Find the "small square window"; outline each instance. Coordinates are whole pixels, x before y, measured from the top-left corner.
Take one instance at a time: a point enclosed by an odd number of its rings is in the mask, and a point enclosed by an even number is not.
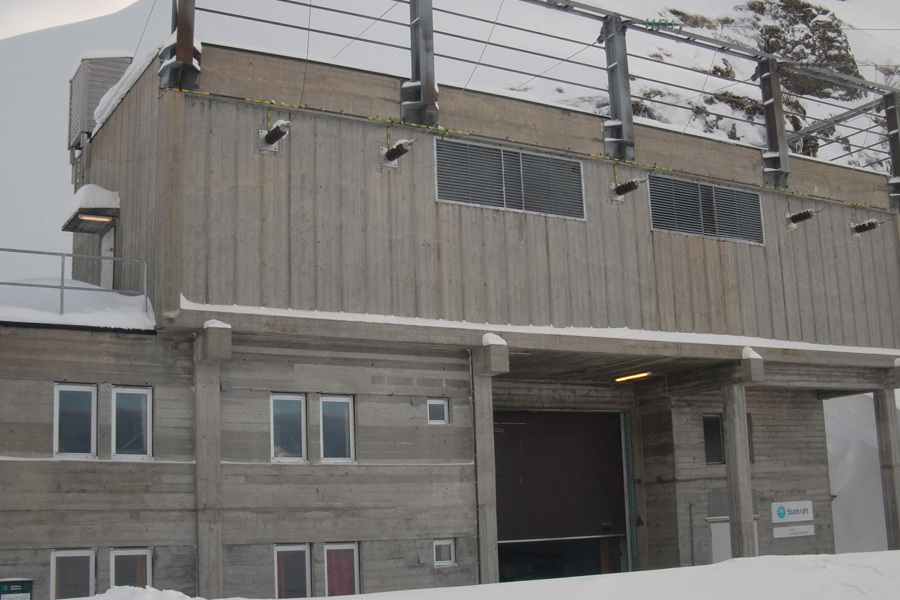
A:
[[[113,388],[113,457],[119,459],[139,459],[152,457],[152,394],[150,388]]]
[[[94,595],[95,556],[93,550],[77,550],[55,551],[51,553],[51,600],[61,600],[69,598],[80,598]]]
[[[320,401],[321,455],[323,460],[342,461],[351,461],[355,459],[354,438],[353,397],[348,396],[326,396],[322,395]]]
[[[144,548],[137,549],[111,549],[110,554],[110,586],[129,586],[141,588],[152,586],[151,561],[150,549]]]
[[[311,594],[309,573],[310,569],[309,544],[295,545],[275,546],[275,554],[276,598],[308,598]]]
[[[428,422],[430,424],[449,424],[449,405],[447,399],[435,398],[427,400]]]
[[[456,565],[455,547],[455,539],[439,539],[434,541],[434,563],[435,567]]]
[[[96,385],[77,385],[57,384],[55,388],[54,403],[54,455],[88,458],[96,456],[96,418],[97,400]]]
[[[272,460],[278,462],[303,461],[306,457],[306,449],[305,432],[306,428],[305,401],[305,395],[272,394],[271,399],[271,428]]]

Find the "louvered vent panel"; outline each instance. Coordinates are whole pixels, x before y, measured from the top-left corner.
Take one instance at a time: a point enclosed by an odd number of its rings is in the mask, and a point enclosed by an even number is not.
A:
[[[703,415],[703,426],[705,453],[706,464],[721,464],[725,462],[723,445],[721,419],[720,415]]]
[[[658,177],[650,177],[651,225],[656,229],[714,237],[763,243],[764,240],[759,195],[715,186]]]
[[[580,162],[444,140],[436,140],[438,199],[571,217],[584,218],[584,212]]]

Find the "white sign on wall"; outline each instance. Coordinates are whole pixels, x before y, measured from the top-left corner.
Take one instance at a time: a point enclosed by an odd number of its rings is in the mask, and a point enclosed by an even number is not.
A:
[[[772,510],[772,520],[773,524],[777,524],[790,522],[807,521],[814,520],[812,501],[793,501],[791,502],[777,502],[771,504]]]
[[[773,528],[773,538],[784,538],[806,536],[810,536],[815,535],[815,526],[810,524],[811,525],[802,525],[778,527]]]

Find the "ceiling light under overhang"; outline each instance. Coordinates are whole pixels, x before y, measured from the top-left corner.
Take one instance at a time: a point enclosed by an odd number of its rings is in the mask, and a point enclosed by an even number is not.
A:
[[[646,371],[648,372],[643,372],[624,376],[616,378],[615,382],[619,383],[639,379],[644,378],[650,376],[652,372]]]

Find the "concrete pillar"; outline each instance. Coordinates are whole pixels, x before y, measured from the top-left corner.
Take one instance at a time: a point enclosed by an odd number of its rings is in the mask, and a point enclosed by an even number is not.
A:
[[[221,441],[220,412],[220,387],[221,361],[231,357],[231,329],[226,324],[216,321],[208,321],[196,338],[194,350],[195,422],[195,495],[197,538],[197,594],[204,598],[220,598],[224,596],[223,581],[223,557],[220,482],[220,451]]]
[[[894,389],[874,391],[874,402],[883,494],[888,545],[888,550],[900,550],[900,428],[900,416],[897,409]]]
[[[504,341],[496,335],[486,334],[483,339],[483,346],[472,351],[472,369],[473,407],[475,428],[476,484],[478,528],[479,583],[499,583],[499,561],[498,554],[496,480],[493,422],[492,376],[509,371],[508,349]]]
[[[759,555],[758,544],[755,531],[748,436],[746,395],[745,385],[736,383],[723,386],[723,421],[727,487],[729,500],[732,557],[750,557]]]

